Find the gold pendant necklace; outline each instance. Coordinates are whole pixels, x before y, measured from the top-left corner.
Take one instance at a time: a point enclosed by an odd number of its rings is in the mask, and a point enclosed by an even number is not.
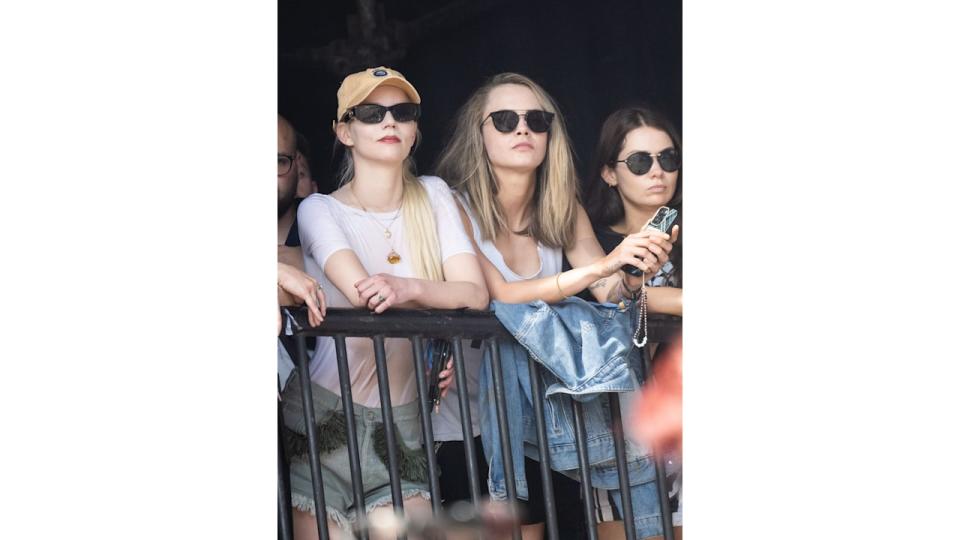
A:
[[[390,228],[399,216],[402,209],[403,202],[402,195],[400,205],[395,214],[386,227],[375,217],[367,210],[356,194],[353,188],[353,183],[351,182],[350,187],[351,193],[364,212],[366,216],[383,229],[384,235],[390,244],[390,251],[385,258],[389,264],[394,265],[401,262],[401,257],[396,251],[393,246],[392,239],[392,235]]]

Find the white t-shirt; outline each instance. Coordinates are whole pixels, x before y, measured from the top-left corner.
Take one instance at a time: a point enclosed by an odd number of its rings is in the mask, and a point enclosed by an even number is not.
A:
[[[537,272],[526,276],[519,275],[508,267],[502,255],[492,241],[482,239],[477,220],[463,198],[458,196],[471,222],[473,237],[484,256],[498,269],[506,281],[513,282],[555,275],[562,270],[562,251],[558,248],[551,248],[538,242],[537,246],[540,263],[540,267]],[[464,440],[460,418],[459,398],[456,388],[451,388],[447,395],[441,401],[439,412],[433,416],[434,437],[436,441],[455,441]],[[482,348],[471,348],[471,340],[463,340],[462,345],[468,388],[471,419],[474,437],[480,435],[477,402],[479,388],[479,375],[482,358]]]
[[[347,205],[328,195],[313,194],[300,203],[297,216],[306,272],[319,281],[324,288],[328,307],[352,307],[348,299],[327,278],[322,270],[332,254],[345,249],[354,251],[369,275],[383,273],[403,277],[416,277],[410,265],[411,255],[405,241],[403,214],[367,212]],[[435,216],[442,262],[460,253],[475,253],[464,230],[452,196],[446,183],[438,177],[425,176],[420,178],[427,191]],[[346,338],[346,345],[353,401],[364,406],[377,407],[380,403],[373,344],[371,338]],[[392,405],[400,405],[415,401],[417,396],[412,359],[411,341],[401,338],[386,338],[385,348]],[[310,365],[311,380],[340,395],[340,389],[335,347],[332,337],[320,337]],[[386,259],[392,248],[402,257],[398,264],[390,264]],[[389,240],[383,232],[388,226],[392,236]]]

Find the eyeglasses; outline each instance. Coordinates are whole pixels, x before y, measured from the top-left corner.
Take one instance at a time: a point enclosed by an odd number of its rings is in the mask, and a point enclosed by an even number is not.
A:
[[[636,175],[643,175],[649,172],[652,167],[654,159],[657,160],[662,170],[666,172],[673,172],[678,170],[680,166],[680,156],[676,149],[672,148],[668,148],[655,155],[643,151],[630,154],[626,159],[613,162],[616,163],[626,163],[628,169]]]
[[[538,133],[543,133],[548,131],[554,117],[554,113],[540,110],[529,110],[523,113],[519,113],[511,110],[501,110],[490,113],[484,120],[488,118],[492,119],[495,129],[500,132],[505,133],[511,132],[518,127],[520,117],[523,116],[527,125],[531,131]]]
[[[278,153],[278,177],[286,174],[290,171],[295,158],[295,156],[286,154]]]
[[[354,118],[363,123],[368,124],[376,124],[382,122],[388,110],[392,115],[393,119],[398,122],[405,122],[416,121],[420,116],[420,105],[415,103],[408,102],[404,103],[400,103],[390,106],[385,106],[377,104],[362,104],[351,108],[344,114],[343,121],[348,121]]]

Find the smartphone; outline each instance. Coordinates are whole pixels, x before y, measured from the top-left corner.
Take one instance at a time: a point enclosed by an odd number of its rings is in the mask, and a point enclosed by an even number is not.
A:
[[[644,228],[658,230],[670,235],[670,230],[678,214],[678,211],[662,205],[657,211],[653,217],[648,221]],[[632,265],[625,265],[621,268],[627,273],[636,277],[640,277],[644,274],[640,269]]]
[[[439,387],[440,377],[440,372],[444,370],[450,355],[451,345],[449,341],[441,339],[429,339],[426,349],[429,373],[428,398],[431,403],[432,410],[437,410],[440,400],[440,391]]]

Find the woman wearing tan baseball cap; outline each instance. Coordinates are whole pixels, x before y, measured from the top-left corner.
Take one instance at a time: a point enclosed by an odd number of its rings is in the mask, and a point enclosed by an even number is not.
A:
[[[379,66],[346,76],[337,92],[338,108],[333,126],[337,139],[335,146],[343,151],[339,188],[329,195],[313,194],[300,204],[298,217],[306,271],[325,288],[329,307],[367,308],[378,314],[395,307],[460,308],[486,309],[489,298],[475,253],[464,231],[448,184],[438,177],[416,177],[411,154],[419,134],[420,97],[413,85],[395,70]],[[356,519],[349,464],[344,458],[346,442],[339,399],[340,385],[334,342],[320,337],[309,367],[319,430],[324,436],[321,464],[328,524],[333,536]],[[346,338],[350,383],[354,403],[366,510],[379,513],[391,510],[391,496],[377,373],[372,341],[364,338]],[[420,443],[419,411],[410,342],[405,339],[385,339],[392,410],[399,440],[401,481],[405,513],[430,512],[425,461]],[[309,464],[291,455],[291,487],[296,539],[318,538]],[[287,383],[283,398],[285,423],[295,438],[304,434],[299,382]],[[452,365],[448,363],[441,375],[443,392],[452,381]]]

